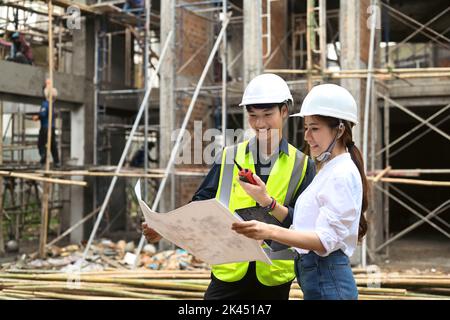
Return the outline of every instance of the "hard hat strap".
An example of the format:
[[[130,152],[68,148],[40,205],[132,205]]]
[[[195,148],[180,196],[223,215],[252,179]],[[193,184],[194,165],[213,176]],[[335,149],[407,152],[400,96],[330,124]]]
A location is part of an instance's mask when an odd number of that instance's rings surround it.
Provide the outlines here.
[[[339,120],[338,130],[333,140],[329,146],[325,151],[315,158],[316,161],[320,162],[324,162],[328,160],[331,156],[331,153],[336,144],[336,143],[338,139],[340,129],[345,127],[340,119]]]

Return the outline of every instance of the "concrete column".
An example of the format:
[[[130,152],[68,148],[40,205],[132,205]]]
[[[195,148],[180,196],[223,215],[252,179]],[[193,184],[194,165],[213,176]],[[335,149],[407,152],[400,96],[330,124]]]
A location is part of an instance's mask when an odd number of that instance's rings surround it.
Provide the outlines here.
[[[243,81],[244,89],[249,82],[256,76],[262,73],[263,69],[262,48],[262,4],[261,0],[244,0],[243,4],[244,14],[244,29],[243,48],[244,70],[244,77]],[[248,128],[247,114],[244,110],[244,129]]]
[[[361,41],[360,32],[365,30],[361,24],[361,11],[363,10],[360,0],[340,0],[339,39],[341,46],[340,62],[342,70],[349,70],[360,69],[365,67],[361,60]],[[358,108],[359,125],[353,130],[353,137],[356,145],[361,148],[362,137],[361,136],[362,131],[364,100],[364,87],[361,79],[353,78],[355,79],[341,79],[341,85],[350,91],[356,100]],[[356,265],[361,263],[361,246],[358,247],[351,259],[351,263]]]
[[[363,69],[367,69],[370,41],[370,30],[369,15],[372,11],[368,10],[371,4],[371,0],[346,0],[340,2],[340,32],[341,54],[341,66],[342,70]],[[370,206],[368,210],[367,216],[369,223],[369,228],[367,238],[368,249],[373,249],[383,241],[383,231],[382,206],[381,196],[376,192],[372,192]],[[341,84],[353,94],[358,105],[358,110],[359,124],[354,130],[353,134],[355,143],[361,150],[362,146],[362,137],[364,118],[364,105],[366,85],[366,79],[342,79]],[[381,132],[379,121],[378,109],[374,92],[372,92],[372,109],[369,125],[374,127],[369,132],[369,147],[377,149],[380,147],[380,142],[377,138],[377,131]],[[368,168],[378,167],[382,164],[380,161],[376,162],[369,157]],[[358,250],[352,258],[352,263],[357,263],[361,262],[360,250]],[[374,58],[374,66],[378,67],[379,56],[377,53]],[[379,47],[379,41],[380,37],[378,36],[374,46],[375,50]]]
[[[76,165],[84,165],[84,160],[85,138],[84,136],[85,126],[84,122],[85,118],[85,109],[83,106],[71,111],[71,140],[70,157]],[[84,192],[83,188],[72,186],[70,188],[70,227],[83,218],[84,214]],[[78,243],[83,240],[83,228],[79,227],[70,234],[70,243]],[[83,177],[72,177],[75,179],[84,180]]]
[[[171,135],[174,129],[175,117],[175,98],[174,94],[175,90],[175,34],[173,36],[160,71],[160,150],[159,167],[164,168],[167,166],[170,156],[173,143],[171,141]],[[175,30],[175,0],[161,1],[161,44],[164,44],[167,36],[171,30]],[[160,211],[164,212],[170,210],[172,183],[174,179],[169,179],[168,184],[166,185],[164,194],[160,202]]]
[[[340,62],[342,70],[350,70],[362,68],[360,49],[360,33],[361,29],[360,24],[360,13],[361,9],[360,4],[360,0],[340,0],[340,27],[339,37],[341,48]],[[362,88],[361,79],[354,78],[356,79],[342,79],[340,84],[351,92],[358,104],[359,123],[362,123],[363,96],[361,93]],[[361,144],[360,128],[353,131],[353,135],[356,145],[360,146]]]
[[[73,30],[74,49],[73,56],[73,74],[85,77],[84,96],[84,103],[78,108],[71,111],[71,158],[76,159],[75,164],[79,165],[92,164],[93,156],[92,140],[94,129],[94,92],[93,88],[94,60],[94,45],[95,35],[93,18],[82,18],[80,30]],[[69,220],[71,225],[78,221],[87,213],[93,211],[94,178],[80,177],[80,179],[88,182],[88,187],[83,188],[73,187],[70,188],[70,216]],[[89,234],[92,228],[92,223],[89,221],[81,227],[73,231],[70,236],[70,240],[76,243],[86,238]]]

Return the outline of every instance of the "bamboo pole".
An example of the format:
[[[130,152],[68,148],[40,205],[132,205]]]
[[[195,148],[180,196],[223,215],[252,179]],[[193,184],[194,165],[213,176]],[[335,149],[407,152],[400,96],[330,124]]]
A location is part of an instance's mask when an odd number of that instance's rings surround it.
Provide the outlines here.
[[[95,215],[99,211],[100,207],[99,207],[95,209],[95,210],[91,212],[72,226],[70,227],[56,238],[47,244],[46,245],[47,248],[53,245],[61,240],[70,233],[84,223]],[[38,254],[38,252],[34,252],[30,254],[30,257],[34,259]]]
[[[379,181],[386,182],[403,184],[414,185],[433,186],[437,186],[450,187],[450,181],[441,181],[423,180],[413,179],[393,178],[380,178]],[[372,182],[376,182],[374,177],[368,177],[366,179]]]
[[[173,281],[149,280],[128,279],[118,278],[113,278],[101,276],[87,276],[83,274],[80,274],[80,281],[83,282],[114,283],[127,285],[165,289],[175,288],[190,291],[201,291],[206,289],[207,285],[188,284],[184,284]],[[38,275],[32,275],[2,274],[0,277],[1,278],[26,279],[34,281],[35,280],[53,280],[55,281],[66,280],[72,275],[68,274],[60,274]]]
[[[53,11],[52,0],[48,0],[48,16],[49,20],[48,29],[48,49],[49,71],[49,82],[48,95],[51,97],[46,97],[48,100],[48,117],[47,140],[46,158],[45,167],[46,171],[49,170],[51,147],[51,143],[53,124],[53,55],[52,16]],[[48,220],[50,185],[48,182],[44,182],[43,187],[41,222],[40,234],[39,253],[40,257],[44,259],[46,252],[47,233],[48,225]]]
[[[307,0],[307,7],[306,20],[307,24],[306,31],[306,35],[307,57],[307,68],[306,72],[307,78],[307,88],[309,92],[312,88],[313,80],[312,76],[313,74],[313,47],[312,43],[315,41],[314,34],[314,13],[315,15],[314,8],[314,0]]]
[[[100,206],[80,220],[75,224],[69,228],[59,236],[50,242],[46,245],[48,247],[56,243],[62,239],[67,235],[77,228],[85,222],[94,216],[100,210]]]
[[[135,298],[150,299],[157,295],[172,297],[177,297],[202,298],[204,294],[203,292],[191,292],[176,290],[167,290],[147,288],[139,288],[116,285],[99,287],[98,285],[82,284],[78,287],[68,287],[67,283],[59,282],[60,283],[40,284],[31,284],[11,287],[6,290],[35,291],[48,291],[58,293],[64,293],[68,291],[75,293],[87,295],[91,295],[104,294],[109,296]]]
[[[372,181],[375,183],[379,181],[382,177],[389,173],[390,169],[391,171],[391,166],[387,166],[387,167],[378,173]]]
[[[127,275],[134,276],[138,278],[148,275],[174,275],[174,276],[179,275],[183,276],[186,275],[202,275],[206,277],[210,277],[210,270],[153,270],[145,269],[125,270],[121,271],[114,269],[115,270],[91,271],[87,271],[82,273],[85,275],[102,275],[106,276],[117,275]],[[0,279],[3,274],[15,274],[19,275],[24,274],[62,274],[63,272],[55,270],[28,269],[13,269],[11,270],[7,270],[7,272],[0,273]]]
[[[39,181],[42,181],[47,183],[51,183],[69,185],[81,186],[83,187],[87,186],[87,183],[83,181],[79,181],[65,180],[61,179],[44,177],[33,174],[25,173],[18,173],[10,171],[5,171],[1,170],[0,172],[0,176],[6,176],[19,178],[24,179]]]
[[[131,281],[127,279],[111,277],[112,272],[105,272],[109,276],[97,277],[87,277],[83,274],[78,285],[69,286],[67,282],[67,274],[36,275],[32,274],[14,274],[4,273],[0,274],[0,299],[16,298],[21,299],[41,299],[39,298],[89,300],[110,299],[202,299],[210,279],[197,280],[193,279],[179,281],[175,280],[141,281],[137,280]],[[450,280],[447,275],[393,274],[381,274],[379,283],[390,288],[373,288],[358,285],[359,300],[409,300],[450,299]],[[303,299],[303,292],[296,281],[291,285],[290,300]],[[173,271],[165,270],[163,271],[146,271],[151,274],[167,274],[172,273],[186,275],[190,272],[177,270]],[[130,275],[131,271],[116,271],[117,274]],[[199,286],[185,281],[202,281]],[[356,279],[357,283],[368,280],[366,279]],[[430,289],[432,294],[427,293]]]
[[[104,172],[82,171],[53,171],[51,170],[48,172],[38,170],[37,173],[47,173],[52,175],[61,176],[92,176],[107,177],[116,176],[120,177],[141,178],[162,178],[163,174],[156,173],[154,174],[150,174],[126,172],[114,173],[116,172]]]
[[[38,298],[36,299],[48,298],[68,300],[124,300],[125,298],[112,297],[108,296],[92,296],[82,295],[68,294],[64,294],[49,292],[30,292],[18,290],[11,290],[7,289],[9,290],[4,290],[5,294],[10,295],[14,297],[22,297],[25,299],[33,299]],[[135,299],[133,298],[127,298],[130,299]]]
[[[376,280],[383,286],[407,287],[437,287],[450,288],[450,279],[412,279],[398,278],[394,279],[390,278],[381,278]],[[368,279],[361,279],[355,278],[357,285],[366,285]],[[370,281],[374,281],[371,278]]]
[[[401,274],[391,274],[381,273],[376,275],[377,277],[391,279],[440,279],[445,280],[450,279],[450,275],[425,275],[419,274],[415,275]],[[371,274],[370,275],[366,274],[360,274],[358,275],[354,275],[355,278],[360,278],[364,279],[370,277],[371,278],[375,275]]]
[[[389,176],[418,176],[421,174],[450,174],[450,169],[392,169],[385,175]],[[375,175],[381,172],[383,170],[375,170],[373,171],[368,173],[369,177],[371,175]]]
[[[391,69],[381,68],[374,68],[373,71],[376,74],[407,74],[418,73],[425,77],[428,73],[435,74],[450,73],[450,67],[444,67],[440,68],[436,67],[437,68],[395,68]],[[323,74],[330,75],[336,74],[345,75],[365,75],[370,71],[367,69],[343,70],[328,70],[323,70]],[[277,73],[296,74],[307,74],[309,70],[301,69],[264,69],[265,72]],[[314,70],[313,73],[318,75],[319,72]]]
[[[3,256],[5,252],[4,249],[3,225],[3,178],[0,174],[0,256]],[[4,164],[3,163],[3,101],[4,100],[0,99],[0,165]]]
[[[26,292],[30,292],[33,294],[37,292],[63,293],[75,293],[93,296],[101,295],[105,296],[126,298],[141,299],[152,299],[161,297],[157,295],[133,292],[121,287],[111,287],[107,288],[103,287],[97,287],[81,284],[80,287],[70,287],[66,284],[61,285],[34,286],[32,286],[9,289],[7,290],[14,290]]]

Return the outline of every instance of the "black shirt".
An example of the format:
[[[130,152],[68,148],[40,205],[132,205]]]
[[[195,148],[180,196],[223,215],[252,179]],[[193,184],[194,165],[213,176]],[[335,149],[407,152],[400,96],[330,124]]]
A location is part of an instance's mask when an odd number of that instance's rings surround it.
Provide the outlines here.
[[[202,183],[194,195],[191,201],[196,201],[212,199],[216,197],[217,190],[219,183],[221,167],[221,160],[215,162]],[[298,197],[312,181],[315,175],[315,166],[314,161],[310,158],[308,158],[308,163],[304,178],[297,192],[291,200],[287,207],[289,214],[281,224],[288,229],[292,223],[295,204]],[[253,151],[255,162],[255,172],[265,184],[267,182],[269,175],[260,174],[262,171],[269,172],[265,170],[261,170],[261,169],[270,167],[275,161],[260,160],[258,149],[258,145],[255,138],[248,143],[246,152]],[[279,153],[289,154],[289,150],[287,141],[284,138],[280,141],[278,153],[276,151],[272,157],[278,157]],[[222,157],[222,152],[215,158],[220,160]]]

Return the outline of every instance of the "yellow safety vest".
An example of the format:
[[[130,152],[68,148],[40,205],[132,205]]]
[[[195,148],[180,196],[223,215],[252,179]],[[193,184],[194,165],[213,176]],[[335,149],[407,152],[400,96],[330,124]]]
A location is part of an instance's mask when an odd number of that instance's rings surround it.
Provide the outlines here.
[[[235,210],[238,209],[256,206],[256,201],[248,195],[236,180],[238,173],[238,169],[233,160],[235,159],[243,168],[251,169],[255,173],[254,161],[252,152],[246,148],[250,141],[245,141],[237,145],[225,148],[222,155],[222,161],[218,189],[216,195],[216,199],[223,203],[234,214]],[[289,155],[284,153],[280,153],[270,172],[266,185],[267,192],[271,196],[280,204],[288,205],[298,190],[305,176],[308,161],[307,156],[289,144]],[[288,249],[271,253],[266,247],[265,249],[274,264],[270,265],[256,260],[256,274],[259,282],[267,286],[274,286],[283,284],[292,281],[295,277],[293,255],[292,249]],[[216,278],[226,282],[233,282],[241,280],[245,275],[249,266],[249,262],[234,263],[217,265],[212,265],[212,272]]]

